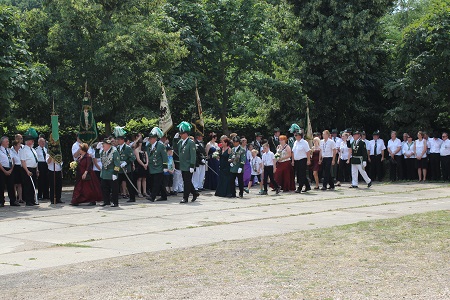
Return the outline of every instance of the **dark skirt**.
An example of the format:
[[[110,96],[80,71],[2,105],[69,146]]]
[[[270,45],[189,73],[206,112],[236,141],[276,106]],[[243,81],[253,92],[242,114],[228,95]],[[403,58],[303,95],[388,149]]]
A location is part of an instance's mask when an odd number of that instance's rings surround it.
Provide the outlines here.
[[[22,182],[22,174],[21,176],[22,170],[22,166],[20,165],[15,165],[12,173],[14,184],[21,184]]]
[[[90,176],[90,180],[82,180],[80,177],[77,181],[74,189],[71,203],[76,204],[92,202],[98,202],[103,200],[100,186],[100,182],[94,171],[89,171]]]
[[[135,165],[135,174],[136,178],[146,178],[146,177],[149,172],[148,168],[146,171],[145,168],[143,166],[136,162]]]
[[[290,160],[286,161],[277,163],[277,167],[276,171],[274,175],[274,178],[277,183],[281,188],[284,191],[292,191],[296,189],[295,185],[293,168]]]
[[[423,158],[420,160],[416,159],[416,160],[415,164],[417,169],[426,169],[428,165],[428,158],[426,157],[427,158]]]

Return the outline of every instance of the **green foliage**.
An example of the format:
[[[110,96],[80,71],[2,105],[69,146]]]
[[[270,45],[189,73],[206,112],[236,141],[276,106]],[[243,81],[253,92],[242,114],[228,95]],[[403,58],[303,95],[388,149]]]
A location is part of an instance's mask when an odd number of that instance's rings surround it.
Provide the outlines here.
[[[450,121],[450,65],[446,62],[450,61],[450,0],[435,0],[430,2],[425,15],[405,28],[402,33],[402,38],[397,47],[397,62],[399,73],[394,79],[386,84],[386,96],[394,100],[395,105],[385,114],[390,125],[397,125],[405,128],[440,129],[448,128]]]

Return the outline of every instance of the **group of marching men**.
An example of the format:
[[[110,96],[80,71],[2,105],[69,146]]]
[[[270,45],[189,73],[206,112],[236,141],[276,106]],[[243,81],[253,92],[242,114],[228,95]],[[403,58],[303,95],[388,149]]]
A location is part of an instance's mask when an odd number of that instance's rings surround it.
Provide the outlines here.
[[[115,128],[115,137],[107,138],[90,149],[93,160],[98,159],[96,172],[101,181],[103,205],[117,206],[121,184],[125,185],[129,195],[129,202],[135,202],[136,196],[144,194],[151,201],[165,201],[171,192],[166,187],[164,174],[170,174],[173,179],[169,182],[176,192],[183,191],[183,198],[180,203],[188,203],[191,194],[193,203],[198,198],[205,178],[205,167],[208,157],[202,143],[196,143],[190,135],[192,127],[188,122],[182,122],[177,126],[179,131],[175,136],[173,148],[168,148],[163,132],[157,127],[153,128],[147,138],[140,142],[145,144],[144,150],[147,156],[146,181],[149,185],[148,194],[137,187],[136,178],[133,174],[136,158],[131,146],[133,142],[125,143],[125,133],[121,127]],[[390,166],[390,181],[401,179],[413,179],[412,173],[419,169],[419,180],[426,180],[420,173],[428,169],[424,160],[429,155],[432,179],[439,180],[433,174],[442,171],[444,181],[450,178],[450,141],[446,132],[442,133],[442,141],[438,136],[422,141],[423,133],[419,132],[419,140],[413,141],[411,136],[406,134],[402,143],[393,131],[387,145],[379,137],[379,132],[374,132],[372,141],[366,140],[364,132],[346,130],[343,134],[348,136],[345,147],[351,148],[351,157],[345,158],[340,156],[339,148],[343,141],[335,129],[331,133],[326,130],[322,133],[315,133],[314,137],[319,140],[317,147],[321,152],[321,169],[324,186],[322,189],[334,188],[334,182],[338,181],[336,168],[351,165],[351,187],[358,187],[358,177],[361,176],[370,188],[373,179],[382,180],[382,164],[386,151]],[[0,207],[5,206],[4,190],[6,186],[11,206],[20,206],[21,202],[28,206],[38,205],[40,200],[47,199],[61,204],[62,178],[62,163],[56,163],[48,153],[45,137],[39,136],[38,146],[34,147],[35,137],[17,134],[11,146],[8,137],[1,137],[0,154]],[[304,139],[303,132],[298,125],[293,124],[289,130],[294,135],[287,141],[292,150],[292,164],[299,186],[297,193],[311,189],[306,176],[309,167],[313,148]],[[261,158],[264,152],[277,153],[276,147],[279,142],[280,132],[277,128],[273,135],[267,141],[261,140],[261,135],[256,133],[256,139],[251,143]],[[79,139],[72,147],[72,153],[76,161],[81,143]],[[412,165],[408,172],[411,176],[402,175],[408,164]],[[241,196],[243,188],[241,180],[236,180]],[[262,146],[266,141],[269,147],[265,152]],[[370,177],[365,170],[370,165]],[[340,166],[340,160],[346,161]],[[439,161],[435,166],[434,160]]]

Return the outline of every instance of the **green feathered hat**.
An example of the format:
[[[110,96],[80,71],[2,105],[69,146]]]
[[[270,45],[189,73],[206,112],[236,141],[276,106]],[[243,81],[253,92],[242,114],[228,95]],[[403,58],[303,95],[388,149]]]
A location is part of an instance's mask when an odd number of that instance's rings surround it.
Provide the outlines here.
[[[190,132],[192,128],[191,124],[187,123],[189,122],[184,121],[180,123],[177,127],[178,128],[180,133],[190,133]]]
[[[151,131],[149,135],[149,137],[160,138],[162,138],[164,135],[163,131],[158,127],[154,127]]]
[[[24,134],[24,141],[30,140],[34,139],[33,140],[38,138],[38,134],[36,130],[35,129],[30,127]]]
[[[113,131],[113,135],[117,138],[124,138],[126,134],[126,130],[125,132],[124,127],[116,126]]]
[[[290,134],[291,133],[300,132],[301,130],[300,126],[294,123],[294,125],[293,123],[289,129]]]

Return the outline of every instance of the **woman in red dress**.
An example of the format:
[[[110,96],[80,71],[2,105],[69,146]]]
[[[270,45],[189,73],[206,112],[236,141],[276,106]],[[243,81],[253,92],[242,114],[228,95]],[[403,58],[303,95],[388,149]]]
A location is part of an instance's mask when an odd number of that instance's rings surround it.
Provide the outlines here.
[[[287,143],[287,138],[284,134],[279,137],[280,144],[277,148],[277,153],[279,156],[276,171],[274,175],[274,178],[284,192],[290,191],[294,191],[296,189],[295,184],[294,177],[294,173],[291,161],[292,151],[290,147]]]
[[[76,171],[76,181],[72,199],[71,205],[77,206],[81,203],[89,203],[89,205],[96,205],[96,201],[102,201],[102,195],[100,187],[100,183],[98,179],[93,170],[93,165],[92,158],[87,152],[89,147],[85,142],[80,145],[80,155],[77,160],[78,165]]]

